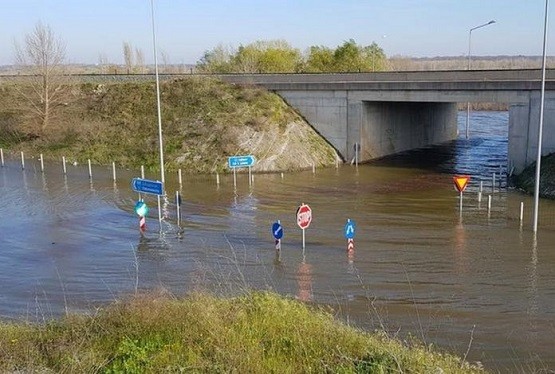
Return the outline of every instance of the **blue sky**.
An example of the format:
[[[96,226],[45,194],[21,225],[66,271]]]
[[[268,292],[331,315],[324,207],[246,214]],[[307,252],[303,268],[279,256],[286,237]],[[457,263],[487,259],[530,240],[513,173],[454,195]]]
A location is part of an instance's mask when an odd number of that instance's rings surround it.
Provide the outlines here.
[[[284,39],[303,51],[311,45],[321,45],[333,48],[351,38],[361,45],[367,45],[375,41],[383,48],[387,55],[422,56],[466,56],[468,51],[468,33],[471,28],[494,19],[496,23],[472,32],[472,55],[542,55],[542,44],[545,0],[302,0],[154,0],[155,8],[158,51],[165,51],[171,63],[196,63],[205,51],[221,44],[235,47],[258,40]],[[0,66],[14,62],[13,40],[22,41],[25,34],[30,32],[38,21],[48,24],[66,44],[68,63],[98,63],[100,53],[106,55],[110,62],[123,63],[122,44],[125,40],[143,51],[147,63],[153,62],[152,33],[150,0],[1,0],[0,8]],[[548,54],[555,55],[555,30],[548,32]],[[551,8],[549,14],[551,20],[554,13]]]

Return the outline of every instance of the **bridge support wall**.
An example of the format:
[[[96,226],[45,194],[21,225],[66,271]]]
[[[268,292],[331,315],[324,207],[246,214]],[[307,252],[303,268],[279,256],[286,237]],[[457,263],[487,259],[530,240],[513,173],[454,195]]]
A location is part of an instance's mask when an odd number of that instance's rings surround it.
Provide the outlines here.
[[[361,145],[360,161],[366,161],[404,151],[451,140],[456,137],[456,126],[457,110],[456,103],[367,101],[361,99],[361,95],[351,91],[336,90],[332,91],[277,91],[281,96],[293,107],[333,146],[346,161],[353,160],[355,142]]]
[[[277,92],[285,101],[299,112],[317,132],[333,146],[343,158],[346,158],[347,142],[349,129],[347,125],[348,109],[347,102],[348,104],[347,92],[343,90],[335,91],[279,91]]]
[[[528,103],[519,103],[510,106],[509,112],[508,167],[516,174],[521,173],[525,167],[535,162],[537,157],[537,147],[541,98],[540,92],[532,92]],[[543,130],[542,133],[542,155],[546,155],[555,152],[555,93],[546,92],[545,100]]]

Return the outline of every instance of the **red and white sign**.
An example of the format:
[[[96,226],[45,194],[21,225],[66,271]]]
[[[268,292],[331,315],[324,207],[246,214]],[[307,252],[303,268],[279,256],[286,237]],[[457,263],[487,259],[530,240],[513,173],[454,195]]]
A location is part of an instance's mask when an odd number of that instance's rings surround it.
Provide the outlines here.
[[[308,228],[312,220],[312,212],[311,208],[307,205],[305,204],[301,204],[297,210],[297,223],[300,228],[304,230],[304,229]]]
[[[470,179],[470,176],[454,176],[453,179],[455,187],[458,191],[462,193],[465,190]]]
[[[347,246],[347,251],[350,252],[354,250],[354,240],[352,239],[348,239]]]

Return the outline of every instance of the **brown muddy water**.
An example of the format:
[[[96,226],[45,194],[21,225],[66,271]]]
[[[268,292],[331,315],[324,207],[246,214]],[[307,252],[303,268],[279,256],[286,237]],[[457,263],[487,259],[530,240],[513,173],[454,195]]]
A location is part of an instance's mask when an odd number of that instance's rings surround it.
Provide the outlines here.
[[[8,159],[0,174],[0,319],[44,321],[71,311],[81,313],[139,290],[164,288],[178,295],[200,288],[228,294],[248,288],[273,290],[281,294],[332,307],[342,319],[368,330],[383,329],[400,338],[411,336],[477,362],[494,371],[519,372],[555,368],[555,202],[541,200],[540,230],[535,240],[531,230],[532,198],[508,188],[499,176],[488,215],[487,195],[492,193],[492,173],[506,172],[508,113],[475,112],[472,117],[471,139],[407,153],[371,164],[292,173],[255,175],[252,187],[242,173],[234,190],[232,175],[221,176],[219,187],[214,176],[185,176],[181,188],[174,173],[168,174],[166,189],[170,197],[163,205],[165,217],[160,230],[155,197],[146,197],[150,209],[145,236],[140,235],[133,208],[138,195],[131,190],[131,179],[140,175],[136,170],[120,170],[114,185],[110,167],[93,167],[93,182],[89,181],[86,165],[70,166],[64,178],[61,163],[47,164],[43,175],[38,160],[28,158],[23,171],[18,159]],[[296,208],[303,202],[311,206],[314,220],[306,232],[306,250],[302,251],[302,236],[295,219]],[[465,195],[462,217],[451,177],[456,173],[467,173],[473,176]],[[356,222],[355,251],[348,254],[343,229],[348,217]],[[279,218],[285,230],[281,252],[276,252],[270,227]],[[182,190],[182,226],[177,228],[174,197],[175,190]],[[524,202],[524,224],[519,223],[520,201]],[[483,183],[483,198],[480,204],[477,195],[480,179]],[[145,176],[156,180],[156,173]]]

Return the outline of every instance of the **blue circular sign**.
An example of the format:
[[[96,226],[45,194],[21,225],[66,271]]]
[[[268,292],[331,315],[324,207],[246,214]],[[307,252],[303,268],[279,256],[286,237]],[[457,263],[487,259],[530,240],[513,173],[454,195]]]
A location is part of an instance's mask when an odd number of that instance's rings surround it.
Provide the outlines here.
[[[147,205],[142,201],[137,201],[137,202],[134,207],[135,213],[141,217],[146,217],[148,214],[149,209]]]
[[[276,222],[272,225],[272,233],[275,239],[281,239],[283,236],[283,229],[280,223]]]
[[[348,219],[346,224],[344,228],[344,234],[346,239],[353,239],[355,235],[356,227],[356,226],[355,222],[349,219]]]

